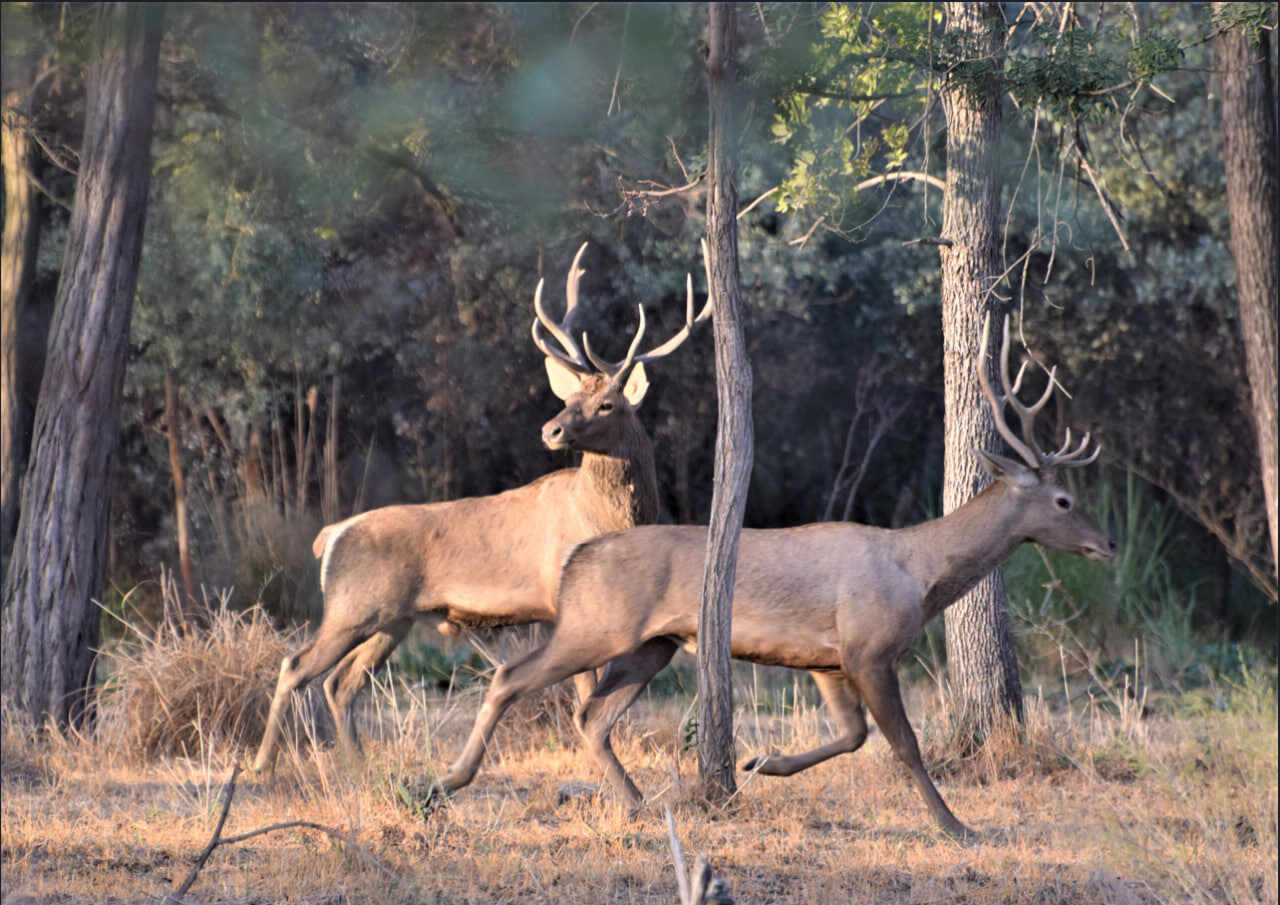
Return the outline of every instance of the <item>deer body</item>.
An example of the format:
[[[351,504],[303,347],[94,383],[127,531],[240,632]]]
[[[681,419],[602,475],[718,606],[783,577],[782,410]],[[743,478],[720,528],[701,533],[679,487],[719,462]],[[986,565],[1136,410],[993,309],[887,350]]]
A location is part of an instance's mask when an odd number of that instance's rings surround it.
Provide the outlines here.
[[[574,544],[598,534],[653,521],[657,518],[656,481],[649,442],[641,433],[634,460],[586,454],[582,467],[557,471],[524,486],[495,495],[431,504],[387,506],[322,529],[313,547],[322,562],[321,583],[327,602],[361,598],[378,599],[379,620],[385,622],[438,615],[444,623],[472,626],[501,626],[553,619],[554,590],[561,561]]]
[[[270,769],[275,758],[284,710],[292,693],[331,668],[323,688],[342,746],[349,751],[358,747],[350,711],[368,673],[379,669],[416,619],[435,617],[438,629],[451,634],[460,626],[499,626],[550,620],[555,616],[554,592],[564,555],[583,539],[657,519],[658,501],[652,446],[636,412],[648,386],[643,364],[668,355],[686,339],[693,324],[710,316],[710,303],[694,318],[691,280],[687,281],[687,320],[682,332],[647,354],[635,355],[644,330],[644,316],[625,360],[616,364],[601,362],[580,348],[571,333],[583,245],[572,263],[566,285],[567,309],[562,325],[548,320],[541,306],[541,281],[535,294],[534,340],[545,354],[550,387],[566,403],[561,413],[542,427],[544,445],[583,452],[581,467],[557,471],[522,487],[489,496],[431,504],[387,506],[324,527],[313,542],[326,609],[320,627],[300,651],[284,659],[253,769]],[[584,699],[592,684],[588,679],[577,686]],[[548,343],[547,332],[561,344],[561,350]]]
[[[996,482],[950,514],[914,527],[892,530],[845,523],[823,523],[778,530],[744,530],[739,539],[730,645],[735,659],[810,670],[841,732],[837,738],[808,752],[753,758],[742,768],[786,776],[862,745],[867,733],[866,708],[912,776],[938,824],[958,836],[969,833],[945,805],[925,769],[901,699],[896,672],[898,661],[927,623],[1027,540],[1101,560],[1112,555],[1115,545],[1090,516],[1076,509],[1071,496],[1042,472],[1042,467],[1059,462],[1076,465],[1089,440],[1073,453],[1039,457],[1032,468],[990,453],[979,453]],[[578,672],[608,664],[597,686],[574,719],[606,778],[627,801],[638,807],[644,800],[613,753],[608,737],[616,721],[680,647],[695,645],[707,530],[702,527],[653,525],[605,535],[578,544],[564,564],[557,596],[555,628],[544,646],[499,669],[460,757],[433,787],[433,795],[469,784],[481,763],[489,737],[505,709],[520,696]]]

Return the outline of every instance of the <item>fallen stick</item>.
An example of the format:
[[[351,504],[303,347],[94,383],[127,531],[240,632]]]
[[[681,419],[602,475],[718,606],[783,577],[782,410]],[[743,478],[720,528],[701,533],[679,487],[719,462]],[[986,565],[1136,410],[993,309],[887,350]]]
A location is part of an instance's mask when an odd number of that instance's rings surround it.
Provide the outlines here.
[[[206,846],[196,857],[191,870],[183,882],[174,893],[166,895],[160,905],[182,905],[182,898],[193,885],[212,852],[219,846],[235,844],[274,831],[289,829],[311,829],[325,834],[345,844],[391,879],[403,885],[408,885],[402,876],[375,855],[364,848],[350,836],[325,825],[303,820],[289,821],[270,825],[234,836],[222,838],[221,833],[228,816],[240,767],[236,764],[223,788],[221,811],[212,836]]]

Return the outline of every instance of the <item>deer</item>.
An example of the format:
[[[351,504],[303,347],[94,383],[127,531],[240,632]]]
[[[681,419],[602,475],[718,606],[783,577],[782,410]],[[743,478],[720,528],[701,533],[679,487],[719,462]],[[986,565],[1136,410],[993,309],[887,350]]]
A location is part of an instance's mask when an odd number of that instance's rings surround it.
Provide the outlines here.
[[[547,314],[542,297],[544,280],[539,280],[534,293],[533,342],[543,354],[549,386],[565,407],[541,428],[541,440],[548,449],[581,451],[581,465],[549,473],[526,485],[493,495],[426,504],[394,505],[371,510],[324,527],[313,541],[324,605],[321,624],[309,641],[282,661],[263,736],[252,765],[255,772],[269,771],[274,766],[285,711],[292,694],[328,670],[323,689],[341,750],[359,753],[351,708],[368,675],[380,669],[415,621],[434,619],[437,630],[449,636],[464,628],[504,626],[552,620],[560,564],[573,545],[594,535],[657,520],[659,505],[652,444],[636,413],[649,388],[646,366],[673,353],[713,311],[710,298],[695,317],[692,278],[686,275],[686,320],[677,334],[647,352],[637,354],[646,329],[644,306],[639,304],[639,324],[623,360],[615,362],[596,356],[584,331],[581,344],[573,337],[580,314],[578,298],[584,242],[573,259],[567,278],[565,315],[558,323]],[[594,677],[575,679],[581,699],[590,692]]]
[[[967,839],[974,834],[951,813],[928,775],[903,704],[897,676],[897,663],[926,625],[1027,540],[1101,561],[1115,555],[1115,542],[1052,476],[1054,467],[1080,467],[1096,461],[1101,446],[1088,455],[1090,433],[1074,446],[1070,434],[1057,452],[1043,453],[1032,436],[1035,417],[1055,392],[1056,367],[1040,400],[1028,406],[1017,399],[1027,363],[1010,384],[1008,318],[1005,322],[1000,362],[1001,393],[992,390],[983,361],[989,338],[989,316],[984,324],[977,372],[999,433],[1023,461],[975,449],[994,481],[966,503],[940,518],[896,530],[835,521],[776,529],[744,529],[740,535],[731,624],[731,648],[734,659],[810,671],[839,732],[833,740],[800,754],[768,753],[746,760],[739,769],[774,776],[788,776],[860,747],[868,735],[867,709],[910,775],[936,822],[949,834]],[[636,811],[645,801],[611,748],[610,735],[615,723],[680,648],[695,650],[707,528],[699,526],[651,525],[605,534],[580,543],[570,552],[561,571],[554,627],[544,645],[498,668],[462,751],[447,771],[426,787],[427,804],[469,784],[480,767],[488,739],[505,710],[523,695],[584,670],[607,665],[593,691],[575,713],[575,725],[611,788]],[[1004,415],[1008,406],[1021,420],[1021,437],[1015,435]]]

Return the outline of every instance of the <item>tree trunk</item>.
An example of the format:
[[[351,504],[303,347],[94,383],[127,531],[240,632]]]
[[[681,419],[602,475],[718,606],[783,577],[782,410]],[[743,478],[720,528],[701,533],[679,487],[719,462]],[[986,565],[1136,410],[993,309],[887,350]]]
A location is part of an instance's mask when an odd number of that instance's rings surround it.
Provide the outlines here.
[[[1277,344],[1276,301],[1280,286],[1277,252],[1277,204],[1280,199],[1277,170],[1280,161],[1274,109],[1275,100],[1268,32],[1261,30],[1253,40],[1238,25],[1217,36],[1214,42],[1215,65],[1222,83],[1221,119],[1232,254],[1236,271],[1238,300],[1247,365],[1273,559],[1273,575],[1280,576],[1280,554],[1277,537]],[[1228,4],[1214,3],[1216,11]]]
[[[698,626],[699,770],[705,796],[720,801],[735,790],[732,712],[730,626],[737,551],[752,463],[751,376],[742,327],[742,302],[739,287],[736,215],[734,106],[736,33],[734,7],[726,2],[710,4],[707,66],[709,93],[709,190],[707,208],[709,243],[709,290],[715,299],[714,325],[718,408],[715,475]]]
[[[3,249],[0,255],[0,563],[8,553],[16,531],[19,509],[20,479],[27,463],[31,424],[22,396],[24,380],[22,326],[35,277],[40,228],[39,196],[29,178],[34,164],[34,146],[27,134],[34,67],[26,61],[15,61],[7,75],[3,99],[3,121],[0,130],[3,163],[4,197]]]
[[[341,378],[336,366],[331,379],[331,389],[329,415],[326,424],[326,433],[323,463],[324,474],[323,479],[322,516],[326,524],[337,522],[340,518],[338,479],[338,449],[337,444]]]
[[[940,92],[947,123],[947,165],[942,235],[953,244],[941,249],[945,404],[944,512],[950,512],[974,496],[989,481],[973,450],[997,448],[998,439],[975,372],[975,362],[988,351],[979,348],[983,314],[998,307],[991,290],[999,272],[998,235],[1002,188],[997,169],[996,144],[1001,116],[999,67],[992,73],[991,63],[999,60],[1004,22],[999,3],[952,2],[945,4],[948,31],[959,35],[967,58],[983,61],[975,66],[959,65]],[[954,716],[982,735],[1003,712],[1021,717],[1021,685],[1009,630],[1003,574],[997,569],[944,614],[949,675],[958,709]]]
[[[196,601],[195,586],[191,561],[188,522],[186,507],[185,485],[180,452],[180,433],[177,390],[172,371],[167,370],[165,374],[165,406],[168,448],[175,498],[174,510],[180,571],[185,599],[182,603],[183,613],[192,613]]]
[[[162,6],[110,3],[97,10],[95,54],[88,77],[84,137],[74,205],[56,300],[44,377],[37,406],[31,460],[23,484],[18,533],[3,595],[3,693],[41,726],[49,717],[59,724],[81,724],[93,715],[91,664],[101,616],[93,601],[104,585],[108,545],[109,481],[118,438],[119,405],[145,214]]]

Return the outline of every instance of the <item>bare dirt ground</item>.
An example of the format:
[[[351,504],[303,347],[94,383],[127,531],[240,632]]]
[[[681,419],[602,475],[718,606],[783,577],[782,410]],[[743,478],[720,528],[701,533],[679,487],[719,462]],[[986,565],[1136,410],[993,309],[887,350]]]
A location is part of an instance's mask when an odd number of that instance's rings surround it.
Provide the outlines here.
[[[606,794],[560,800],[558,792],[568,780],[597,781],[594,770],[564,730],[529,718],[508,720],[476,782],[424,818],[403,806],[398,784],[443,767],[456,752],[480,698],[474,691],[443,701],[406,692],[375,694],[365,720],[376,729],[360,764],[344,764],[330,751],[305,742],[285,754],[271,778],[241,774],[222,836],[228,837],[286,821],[311,821],[343,835],[295,826],[215,849],[181,902],[250,905],[368,903],[672,903],[678,900],[662,805],[672,805],[687,856],[704,852],[738,903],[1045,903],[1267,903],[1277,902],[1277,738],[1274,682],[1180,696],[1143,717],[1077,701],[1071,711],[1032,699],[1023,742],[990,745],[990,753],[962,762],[953,759],[928,686],[914,689],[907,704],[945,800],[982,838],[961,846],[934,828],[920,799],[878,732],[861,749],[789,778],[741,775],[741,789],[726,807],[707,809],[695,796],[696,756],[686,749],[679,704],[643,699],[619,728],[615,748],[653,804],[635,818]],[[2,903],[159,903],[179,886],[213,833],[229,768],[252,752],[221,750],[214,738],[196,756],[141,763],[90,739],[38,737],[6,720],[2,756]],[[764,749],[803,750],[830,733],[822,713],[804,702],[789,709],[744,689],[737,721],[739,759]]]

